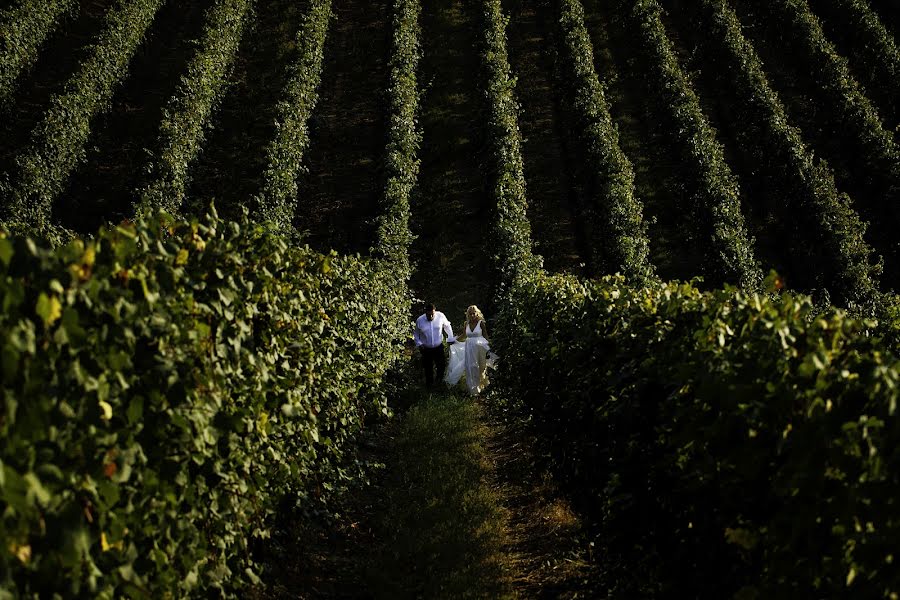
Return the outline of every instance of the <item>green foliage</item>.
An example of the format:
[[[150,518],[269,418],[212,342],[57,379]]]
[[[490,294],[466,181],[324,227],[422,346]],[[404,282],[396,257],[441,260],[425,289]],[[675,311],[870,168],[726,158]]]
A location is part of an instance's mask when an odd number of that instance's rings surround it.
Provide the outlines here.
[[[880,247],[885,253],[888,268],[894,271],[900,270],[900,251],[894,241],[898,219],[897,207],[900,202],[900,149],[892,132],[884,128],[880,116],[851,72],[846,58],[840,55],[825,35],[819,22],[806,0],[777,0],[773,2],[753,1],[763,5],[768,23],[802,62],[801,68],[808,69],[820,90],[819,104],[822,115],[818,118],[833,121],[849,141],[845,151],[855,158],[860,166],[854,175],[869,193],[854,199],[861,204],[860,212],[868,218],[881,242]]]
[[[20,228],[38,231],[52,230],[49,220],[53,200],[61,192],[70,173],[86,155],[85,145],[91,133],[91,121],[99,113],[108,110],[113,92],[126,75],[131,58],[164,0],[121,0],[108,13],[104,30],[61,95],[54,97],[51,106],[32,134],[30,146],[16,158],[17,178],[10,189],[0,189],[5,200],[0,210],[0,222]]]
[[[290,230],[297,201],[297,178],[303,163],[303,156],[309,142],[308,120],[318,100],[318,88],[322,70],[325,42],[331,17],[331,0],[312,0],[297,37],[298,57],[292,68],[292,73],[283,93],[286,98],[277,104],[277,133],[267,149],[268,165],[264,175],[265,181],[261,196],[255,200],[261,218],[272,222],[284,230]]]
[[[647,237],[647,227],[642,215],[643,206],[635,196],[633,167],[619,145],[618,132],[610,114],[608,103],[594,67],[592,46],[584,22],[584,10],[579,0],[560,0],[558,24],[564,48],[566,82],[571,89],[568,95],[577,117],[582,152],[588,171],[594,174],[596,199],[594,206],[582,216],[591,228],[591,244],[597,249],[596,264],[602,266],[598,271],[608,273],[621,271],[636,285],[640,285],[656,276],[649,260],[649,243]]]
[[[822,159],[817,160],[803,141],[800,130],[790,124],[783,103],[770,85],[758,55],[743,34],[738,19],[725,0],[700,0],[702,15],[696,22],[723,79],[735,88],[742,101],[733,107],[741,122],[741,140],[760,169],[759,175],[778,196],[772,204],[782,207],[782,242],[794,267],[789,274],[807,289],[826,288],[840,304],[869,305],[877,292],[877,281],[882,265],[872,263],[872,250],[864,238],[866,226],[851,206],[850,199],[836,189],[833,173]]]
[[[723,148],[701,108],[698,97],[681,69],[661,18],[661,8],[656,0],[637,0],[631,7],[629,15],[647,62],[649,83],[666,112],[665,128],[680,149],[680,156],[687,169],[685,184],[691,203],[687,217],[694,221],[696,242],[708,248],[706,264],[700,266],[712,283],[733,282],[749,289],[757,289],[763,276],[754,255],[753,241],[748,235],[740,204],[740,192],[737,180],[726,161]]]
[[[688,283],[669,283],[634,289],[618,276],[591,282],[534,272],[518,281],[505,326],[496,328],[494,343],[503,359],[503,380],[529,407],[562,469],[595,503],[601,526],[598,536],[612,597],[731,597],[740,590],[742,597],[887,597],[900,591],[898,572],[890,567],[900,529],[895,508],[900,456],[896,423],[900,362],[869,332],[875,324],[855,319],[835,308],[821,314],[808,297],[759,295],[730,288],[704,294]],[[781,280],[772,276],[768,287],[778,289]]]
[[[889,129],[898,125],[900,117],[900,46],[871,7],[867,0],[829,0],[826,2],[816,3],[816,11],[821,10],[824,19],[826,14],[834,21],[832,26],[848,36],[852,54],[858,58],[858,65],[854,64],[854,75],[862,81],[868,90],[881,92],[884,100],[879,112]]]
[[[386,180],[384,194],[377,226],[377,244],[375,254],[385,259],[400,279],[408,282],[410,274],[409,249],[414,239],[409,229],[410,209],[410,196],[417,183],[420,162],[417,156],[422,136],[417,128],[417,117],[419,109],[418,66],[421,55],[421,27],[419,23],[421,8],[419,0],[395,0],[393,10],[393,23],[392,50],[388,94],[390,105],[389,136],[385,162]]]
[[[26,0],[13,7],[5,9],[0,14],[0,29],[3,33],[0,48],[0,107],[8,102],[15,89],[17,79],[31,68],[36,61],[41,47],[46,39],[67,16],[73,14],[77,9],[79,3],[75,0]]]
[[[0,238],[0,347],[2,387],[0,398],[0,587],[31,597],[138,597],[233,596],[244,583],[258,581],[247,546],[268,536],[268,519],[284,499],[308,505],[342,475],[334,467],[367,412],[388,410],[377,391],[382,375],[400,358],[408,330],[406,283],[377,261],[320,255],[306,248],[290,248],[264,225],[221,222],[214,214],[203,221],[179,222],[161,214],[53,249],[26,238]]]
[[[541,259],[532,253],[530,224],[526,215],[527,204],[520,134],[517,117],[518,106],[514,97],[515,79],[511,76],[506,47],[506,27],[508,20],[503,14],[500,0],[484,0],[481,19],[484,35],[482,52],[486,83],[486,94],[489,106],[488,137],[492,151],[492,190],[495,201],[495,211],[492,241],[494,261],[498,272],[499,289],[497,294],[501,307],[512,283],[522,271],[528,271],[537,267]]]
[[[153,183],[140,193],[137,210],[143,211],[165,210],[175,215],[181,211],[189,178],[189,166],[200,151],[204,138],[204,132],[212,115],[228,88],[227,81],[245,29],[252,15],[253,0],[218,0],[207,12],[205,26],[201,39],[200,48],[189,64],[186,73],[182,76],[178,92],[172,97],[165,111],[160,134],[160,153],[151,167]]]

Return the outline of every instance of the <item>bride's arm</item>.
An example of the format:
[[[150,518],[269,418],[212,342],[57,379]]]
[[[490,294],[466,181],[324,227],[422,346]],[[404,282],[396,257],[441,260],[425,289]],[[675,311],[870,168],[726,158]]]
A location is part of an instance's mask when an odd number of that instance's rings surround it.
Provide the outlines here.
[[[461,333],[457,336],[456,337],[457,342],[463,342],[466,340],[467,336],[465,332],[466,332],[466,325],[465,322],[461,328],[462,333]]]
[[[486,326],[486,322],[482,320],[481,323],[482,336],[486,339],[488,338],[488,335]]]

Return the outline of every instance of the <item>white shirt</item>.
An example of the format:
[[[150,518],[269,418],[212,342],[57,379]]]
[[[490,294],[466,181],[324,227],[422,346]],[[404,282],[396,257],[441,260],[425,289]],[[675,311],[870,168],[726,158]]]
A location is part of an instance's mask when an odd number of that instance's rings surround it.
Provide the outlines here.
[[[421,315],[416,321],[416,327],[414,332],[414,336],[416,347],[424,346],[429,348],[433,348],[439,346],[443,343],[442,331],[446,331],[449,339],[454,337],[451,324],[443,313],[439,311],[435,311],[433,320],[429,321],[425,314]]]

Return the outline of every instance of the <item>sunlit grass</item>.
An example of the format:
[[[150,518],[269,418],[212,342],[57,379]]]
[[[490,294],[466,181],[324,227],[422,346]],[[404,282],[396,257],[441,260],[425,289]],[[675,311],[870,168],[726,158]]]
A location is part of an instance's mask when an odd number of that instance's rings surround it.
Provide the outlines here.
[[[470,398],[453,393],[431,393],[401,418],[390,463],[389,483],[380,525],[383,543],[368,575],[369,593],[380,598],[512,598],[502,552],[503,522],[496,494],[487,481],[489,470],[485,442],[488,436],[479,407]]]

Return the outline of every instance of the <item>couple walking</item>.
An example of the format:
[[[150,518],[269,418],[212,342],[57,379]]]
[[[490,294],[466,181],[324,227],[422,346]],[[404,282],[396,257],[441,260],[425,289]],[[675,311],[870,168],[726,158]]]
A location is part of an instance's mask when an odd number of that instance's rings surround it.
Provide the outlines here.
[[[489,346],[484,316],[476,305],[471,305],[466,310],[466,321],[463,334],[455,338],[452,326],[444,314],[436,310],[434,304],[426,303],[425,313],[417,319],[414,334],[415,344],[421,351],[425,371],[426,387],[433,387],[436,372],[450,386],[456,385],[463,376],[470,394],[475,395],[481,392],[488,383],[486,372],[487,366],[492,366],[496,356],[489,354]],[[447,366],[443,345],[443,336],[445,332],[450,346],[450,362]]]

